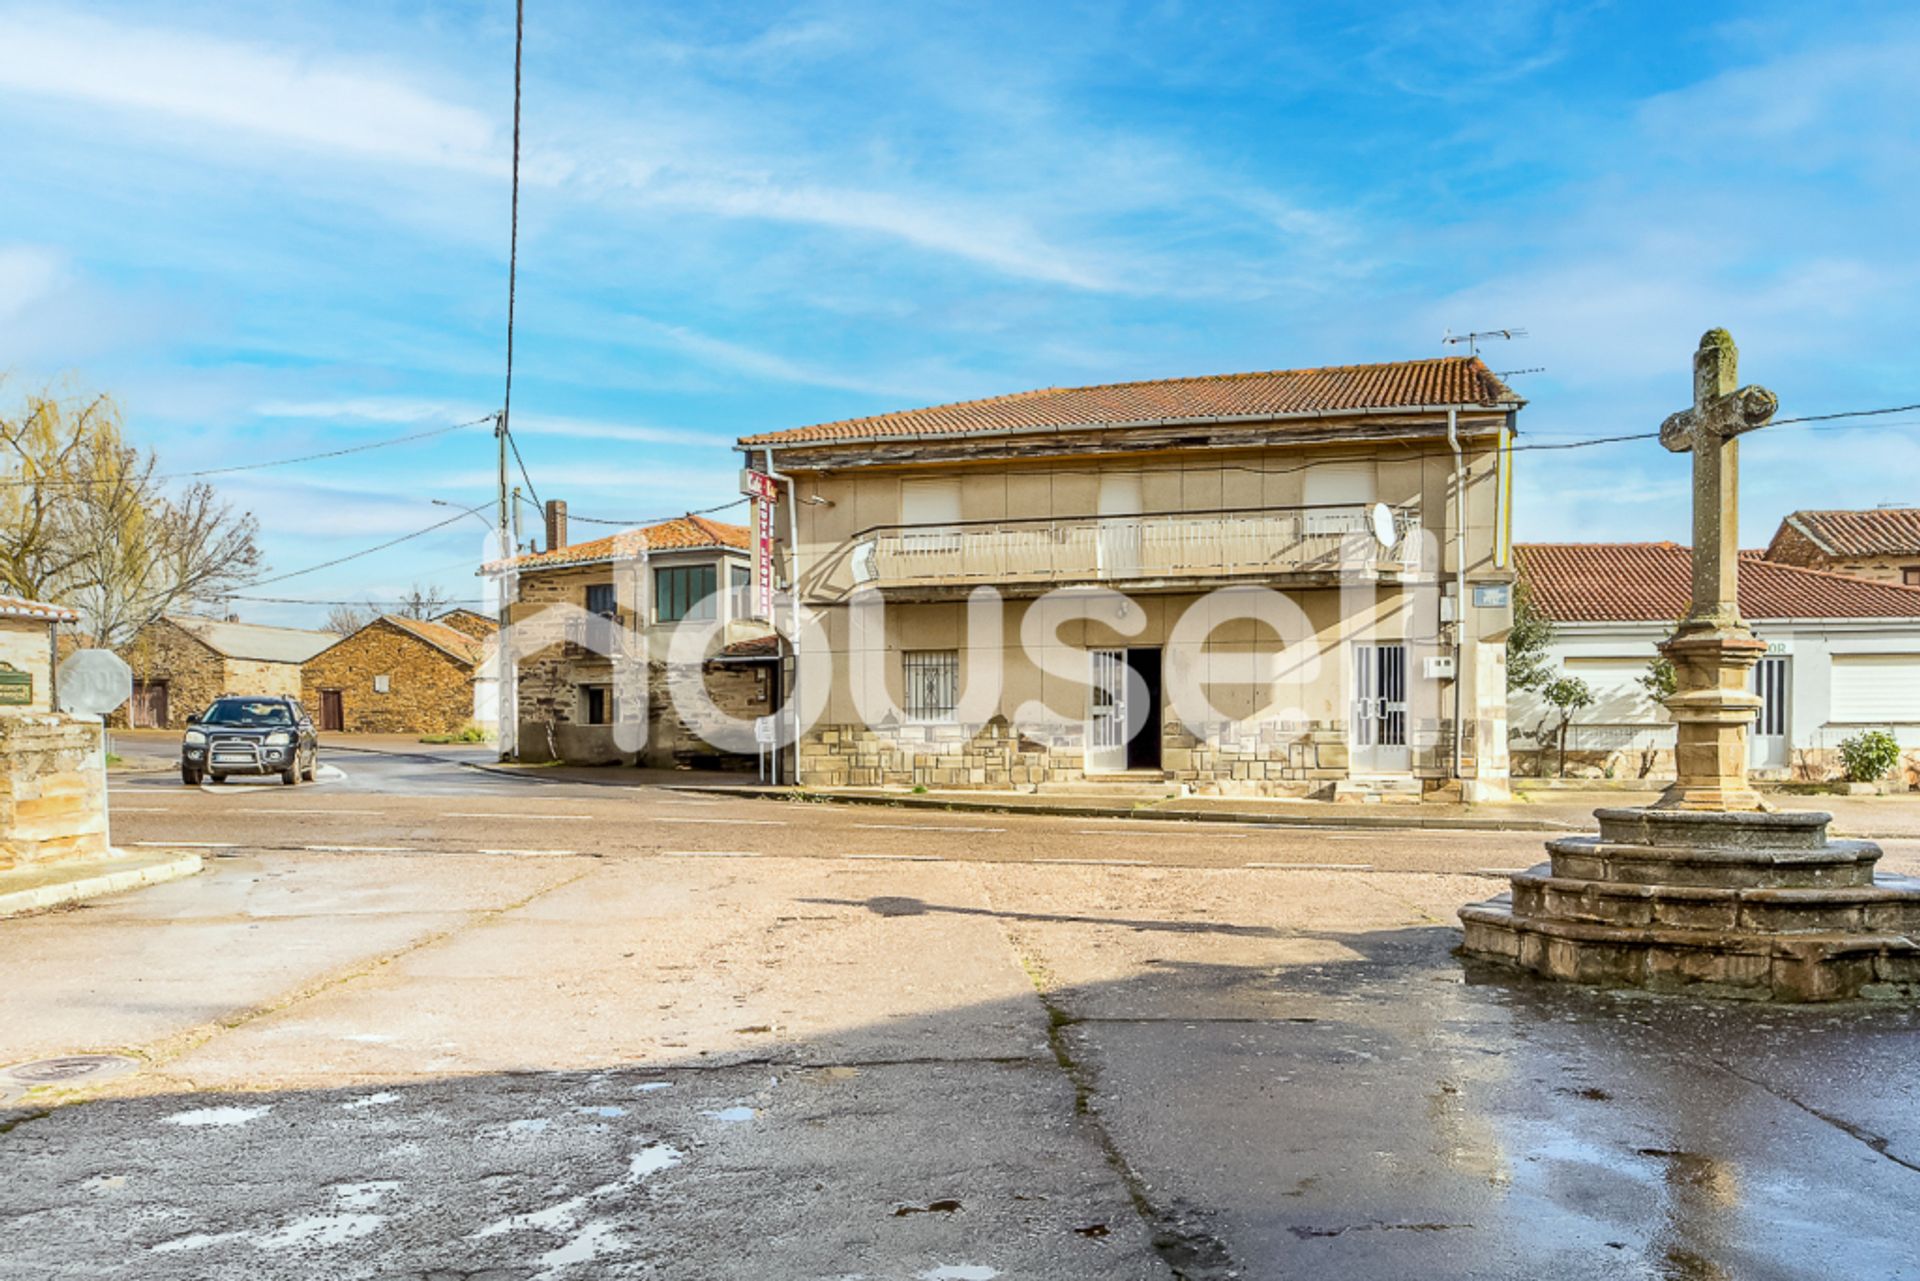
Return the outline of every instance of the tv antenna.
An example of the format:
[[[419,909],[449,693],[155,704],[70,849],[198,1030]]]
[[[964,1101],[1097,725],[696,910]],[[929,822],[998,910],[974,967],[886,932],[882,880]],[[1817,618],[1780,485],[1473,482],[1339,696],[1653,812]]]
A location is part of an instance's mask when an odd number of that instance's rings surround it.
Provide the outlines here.
[[[1503,328],[1456,335],[1449,331],[1443,332],[1442,345],[1457,345],[1465,342],[1469,347],[1470,355],[1477,355],[1479,342],[1495,339],[1510,340],[1527,336],[1528,332],[1525,328]]]

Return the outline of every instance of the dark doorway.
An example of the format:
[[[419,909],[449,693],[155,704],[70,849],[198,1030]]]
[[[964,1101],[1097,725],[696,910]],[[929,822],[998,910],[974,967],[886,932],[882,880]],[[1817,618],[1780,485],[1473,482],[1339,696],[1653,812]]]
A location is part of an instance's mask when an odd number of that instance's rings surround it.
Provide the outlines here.
[[[322,689],[320,693],[320,730],[337,732],[344,731],[344,721],[342,691],[335,689]]]
[[[1126,652],[1127,667],[1139,678],[1140,687],[1144,692],[1144,703],[1138,726],[1127,740],[1126,765],[1129,770],[1159,770],[1162,766],[1162,737],[1161,714],[1162,692],[1162,651],[1158,648],[1129,648]],[[1135,714],[1131,705],[1132,691],[1129,691],[1128,719],[1133,721]]]
[[[135,681],[129,711],[129,724],[131,728],[167,728],[169,713],[168,684],[164,681]]]

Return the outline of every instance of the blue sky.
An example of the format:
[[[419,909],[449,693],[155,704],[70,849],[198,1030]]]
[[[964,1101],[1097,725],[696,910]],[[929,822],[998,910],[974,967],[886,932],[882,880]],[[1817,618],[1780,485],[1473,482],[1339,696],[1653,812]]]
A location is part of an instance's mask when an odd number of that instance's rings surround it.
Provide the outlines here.
[[[1905,5],[1561,5],[599,4],[529,3],[514,421],[539,494],[612,521],[664,515],[733,498],[736,434],[1032,387],[1437,355],[1442,331],[1524,325],[1531,336],[1488,353],[1532,402],[1521,423],[1534,440],[1649,430],[1688,399],[1688,352],[1707,326],[1732,328],[1749,378],[1775,388],[1788,415],[1920,401],[1914,215],[1920,196],[1920,19]],[[0,135],[8,140],[0,238],[0,396],[62,378],[121,397],[132,433],[176,471],[341,447],[490,413],[502,390],[512,3],[12,6],[0,0]],[[273,572],[290,572],[417,529],[490,495],[491,439],[473,428],[410,446],[227,479],[224,490],[261,519]],[[1791,508],[1920,501],[1919,413],[1867,428],[1762,431],[1744,444],[1744,541],[1758,543]],[[1685,538],[1686,461],[1643,443],[1525,457],[1518,520],[1523,538]],[[468,596],[481,525],[468,521],[377,555],[260,590],[302,598],[389,597],[419,579]],[[260,621],[317,622],[322,608],[248,605]]]

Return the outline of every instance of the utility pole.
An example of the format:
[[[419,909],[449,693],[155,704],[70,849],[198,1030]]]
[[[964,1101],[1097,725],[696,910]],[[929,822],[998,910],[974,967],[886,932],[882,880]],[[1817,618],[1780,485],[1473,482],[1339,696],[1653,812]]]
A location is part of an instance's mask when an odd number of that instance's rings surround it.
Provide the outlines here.
[[[517,756],[517,708],[516,667],[511,650],[510,599],[515,577],[506,563],[517,553],[517,539],[510,543],[510,522],[517,518],[517,510],[512,502],[508,484],[508,442],[506,413],[504,409],[496,415],[498,511],[496,525],[496,559],[504,564],[494,578],[499,590],[496,644],[496,706],[497,732],[502,760]]]

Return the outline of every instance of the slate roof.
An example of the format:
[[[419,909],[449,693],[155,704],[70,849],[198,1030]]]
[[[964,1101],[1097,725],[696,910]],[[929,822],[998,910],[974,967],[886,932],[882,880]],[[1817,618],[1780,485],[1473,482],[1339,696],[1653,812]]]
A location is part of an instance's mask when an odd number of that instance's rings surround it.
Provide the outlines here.
[[[511,568],[520,571],[559,566],[589,564],[639,554],[643,548],[650,551],[680,551],[713,548],[747,550],[751,536],[748,527],[719,522],[691,514],[661,523],[555,549],[484,565],[482,573]]]
[[[339,633],[224,621],[188,615],[170,615],[166,620],[187,631],[223,656],[236,659],[290,663],[302,663],[342,639]]]
[[[794,444],[898,438],[962,436],[1152,424],[1163,421],[1247,420],[1375,410],[1388,411],[1438,406],[1515,407],[1525,403],[1475,356],[1169,379],[1078,388],[1048,388],[985,399],[813,425],[740,438],[739,445]]]
[[[44,622],[77,622],[79,618],[78,612],[63,606],[10,596],[0,596],[0,618],[21,619]]]
[[[1920,508],[1880,508],[1864,510],[1804,510],[1791,513],[1783,523],[1797,528],[1831,556],[1852,557],[1920,553]]]
[[[1632,543],[1520,544],[1515,547],[1519,570],[1535,606],[1559,622],[1672,622],[1686,612],[1691,602],[1691,549],[1673,542]],[[1742,552],[1739,565],[1739,601],[1742,614],[1749,619],[1838,618],[1920,618],[1920,589],[1781,564]]]

